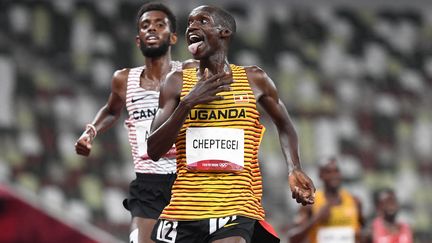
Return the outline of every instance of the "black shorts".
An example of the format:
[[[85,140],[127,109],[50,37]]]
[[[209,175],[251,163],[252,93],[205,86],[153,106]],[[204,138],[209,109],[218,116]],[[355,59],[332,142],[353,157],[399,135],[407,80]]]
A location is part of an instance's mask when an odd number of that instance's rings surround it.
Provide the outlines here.
[[[159,219],[152,232],[152,238],[155,242],[176,243],[209,243],[219,239],[235,236],[240,236],[244,238],[247,243],[251,243],[251,239],[254,229],[254,225],[257,220],[241,216],[229,216],[229,217],[209,219],[194,221],[180,221]]]
[[[136,173],[136,179],[131,182],[129,186],[129,197],[123,201],[123,206],[131,212],[132,217],[140,217],[144,218],[157,219],[166,205],[169,203],[171,196],[171,188],[176,177],[176,174],[148,174]]]
[[[281,242],[276,232],[270,224],[264,220],[259,220],[261,221],[256,221],[254,228],[254,232],[252,238],[251,243],[277,243]]]

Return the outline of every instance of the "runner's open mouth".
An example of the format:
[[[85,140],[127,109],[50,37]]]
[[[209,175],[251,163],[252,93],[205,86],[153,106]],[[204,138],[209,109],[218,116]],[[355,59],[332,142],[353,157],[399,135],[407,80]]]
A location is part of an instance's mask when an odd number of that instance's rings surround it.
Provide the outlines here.
[[[188,40],[189,38],[189,43],[190,43],[188,47],[189,51],[193,54],[197,54],[196,53],[199,47],[203,42],[203,38],[195,34],[190,34]]]
[[[193,34],[189,35],[189,41],[191,44],[199,42],[203,40],[203,38],[196,34]]]
[[[145,39],[146,43],[150,44],[154,44],[158,42],[159,41],[159,37],[156,35],[148,35],[150,36],[146,36]]]

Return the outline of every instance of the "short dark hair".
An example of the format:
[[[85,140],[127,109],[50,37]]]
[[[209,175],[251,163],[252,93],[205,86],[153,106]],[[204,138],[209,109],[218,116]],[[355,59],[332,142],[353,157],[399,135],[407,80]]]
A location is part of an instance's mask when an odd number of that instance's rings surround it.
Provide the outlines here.
[[[233,35],[236,33],[236,22],[234,18],[229,12],[225,10],[220,8],[216,8],[216,13],[220,18],[219,20],[222,25],[230,29],[231,30]]]
[[[137,31],[139,31],[140,27],[139,28],[140,19],[144,13],[151,11],[160,11],[165,13],[170,23],[169,22],[170,31],[174,33],[176,33],[176,18],[172,11],[165,5],[161,3],[151,2],[147,2],[140,7],[140,9],[137,14],[136,21],[137,27]]]
[[[211,13],[214,14],[215,20],[217,23],[222,25],[222,26],[227,28],[232,31],[232,35],[234,35],[236,32],[236,22],[233,16],[227,11],[219,7],[213,6],[205,6],[205,9]]]
[[[383,195],[384,194],[395,194],[395,192],[392,188],[386,187],[382,188],[381,188],[374,191],[372,196],[374,205],[375,207],[379,207],[378,206]]]
[[[319,170],[321,170],[323,169],[332,162],[336,163],[336,164],[339,168],[339,164],[338,159],[336,156],[332,155],[330,156],[326,156],[319,160],[318,161],[318,166]]]

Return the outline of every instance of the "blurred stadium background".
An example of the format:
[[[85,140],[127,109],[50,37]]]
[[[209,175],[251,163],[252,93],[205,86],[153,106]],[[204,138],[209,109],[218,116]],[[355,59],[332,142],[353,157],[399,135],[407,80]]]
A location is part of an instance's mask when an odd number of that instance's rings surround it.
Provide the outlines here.
[[[256,64],[268,72],[273,79],[295,123],[300,139],[303,165],[318,185],[316,162],[328,155],[337,155],[341,163],[346,186],[363,201],[365,215],[369,217],[374,213],[370,195],[374,189],[384,186],[394,187],[401,203],[400,218],[412,225],[417,242],[432,242],[432,44],[432,3],[426,0],[396,1],[351,0],[305,1],[282,0],[254,1],[203,1],[165,1],[178,16],[179,44],[174,48],[173,58],[182,60],[190,58],[184,43],[184,32],[188,11],[205,2],[224,7],[236,16],[238,33],[231,47],[230,62],[246,65]],[[141,65],[144,61],[134,43],[136,12],[143,1],[131,0],[51,0],[1,0],[0,8],[0,225],[22,235],[29,234],[37,242],[36,232],[22,230],[24,224],[14,222],[21,208],[9,206],[8,202],[27,204],[98,242],[127,242],[130,216],[121,203],[134,176],[126,130],[120,122],[105,134],[98,135],[91,156],[87,159],[74,154],[74,144],[85,126],[108,98],[111,75],[116,69]],[[268,125],[260,156],[265,186],[264,203],[269,220],[283,237],[298,206],[291,200],[287,185],[287,176],[275,130],[265,116],[264,123]],[[24,214],[26,226],[31,228],[42,222],[40,214]],[[45,234],[52,234],[55,228],[45,227]]]

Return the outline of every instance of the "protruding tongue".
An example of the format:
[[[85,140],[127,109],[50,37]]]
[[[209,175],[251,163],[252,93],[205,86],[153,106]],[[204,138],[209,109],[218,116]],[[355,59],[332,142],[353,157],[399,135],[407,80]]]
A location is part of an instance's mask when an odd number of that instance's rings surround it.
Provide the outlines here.
[[[193,43],[188,46],[188,50],[194,55],[196,53],[199,46],[199,45],[203,43],[203,41],[198,41],[200,42]]]

